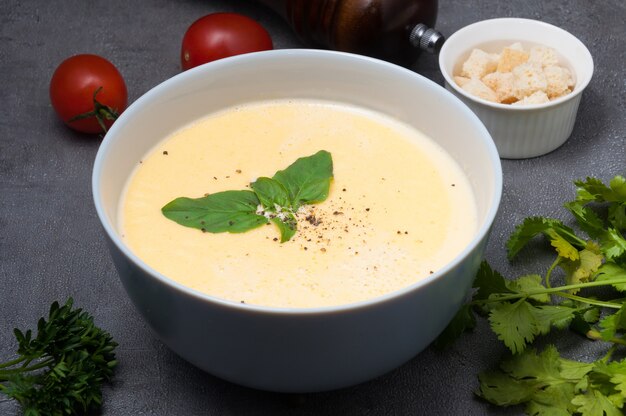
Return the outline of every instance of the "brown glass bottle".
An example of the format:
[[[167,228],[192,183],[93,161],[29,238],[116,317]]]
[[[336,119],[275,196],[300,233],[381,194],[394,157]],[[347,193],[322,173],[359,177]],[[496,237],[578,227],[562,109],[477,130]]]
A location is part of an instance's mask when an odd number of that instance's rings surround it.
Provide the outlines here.
[[[423,48],[436,53],[443,42],[443,36],[431,29],[436,21],[438,5],[437,0],[257,0],[278,12],[290,25],[303,42],[314,47],[326,48],[372,56],[405,65],[412,63]]]

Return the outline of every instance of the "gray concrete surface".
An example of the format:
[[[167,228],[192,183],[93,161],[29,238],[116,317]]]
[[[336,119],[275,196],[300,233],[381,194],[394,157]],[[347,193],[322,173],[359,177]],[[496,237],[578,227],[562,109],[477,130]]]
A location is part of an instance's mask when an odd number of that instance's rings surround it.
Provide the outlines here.
[[[149,330],[128,300],[113,268],[91,199],[90,178],[92,165],[100,140],[71,132],[56,117],[49,102],[48,84],[54,68],[65,58],[76,53],[102,54],[118,66],[127,81],[131,102],[153,87],[179,72],[179,46],[186,27],[198,17],[214,11],[236,11],[257,19],[271,31],[276,48],[303,47],[279,16],[249,0],[110,0],[105,2],[14,0],[0,1],[0,249],[0,359],[10,359],[16,346],[11,333],[13,327],[32,327],[53,300],[74,296],[76,304],[91,312],[99,324],[111,332],[119,343],[119,363],[114,382],[105,388],[102,415],[489,415],[522,414],[521,408],[497,409],[474,398],[478,372],[493,365],[506,352],[484,322],[444,353],[429,348],[392,373],[355,387],[320,394],[286,395],[257,391],[233,385],[198,370],[168,350]],[[535,215],[569,218],[561,205],[573,196],[572,180],[592,176],[606,180],[626,170],[625,3],[621,0],[588,1],[496,0],[440,0],[438,29],[448,35],[465,25],[486,18],[512,16],[539,19],[559,26],[578,36],[592,51],[596,67],[592,82],[585,93],[573,134],[566,144],[547,156],[525,160],[503,160],[504,196],[486,257],[497,269],[509,276],[541,271],[548,260],[541,249],[527,251],[514,264],[506,261],[504,243],[515,225],[525,217]],[[566,333],[549,337],[570,357],[592,360],[603,347]],[[413,69],[436,82],[442,82],[435,57],[423,56]],[[19,415],[19,407],[0,397],[0,415]]]

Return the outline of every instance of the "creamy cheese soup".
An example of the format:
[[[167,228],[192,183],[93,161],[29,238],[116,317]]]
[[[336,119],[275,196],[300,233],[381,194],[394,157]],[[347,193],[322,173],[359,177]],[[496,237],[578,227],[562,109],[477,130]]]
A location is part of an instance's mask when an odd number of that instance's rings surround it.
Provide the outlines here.
[[[363,301],[406,287],[426,277],[455,257],[471,239],[477,227],[475,202],[467,179],[452,158],[430,139],[414,129],[382,114],[347,105],[314,101],[287,100],[252,103],[213,114],[186,127],[168,137],[140,161],[128,184],[120,209],[120,229],[125,242],[137,256],[154,269],[185,286],[210,295],[235,302],[276,307],[318,307]],[[330,151],[334,165],[334,176],[327,201],[308,206],[298,217],[298,231],[291,240],[281,244],[277,227],[272,224],[238,234],[214,234],[182,226],[166,218],[160,209],[176,197],[200,198],[207,193],[249,189],[249,183],[261,176],[272,176],[301,157],[311,155],[320,150]]]

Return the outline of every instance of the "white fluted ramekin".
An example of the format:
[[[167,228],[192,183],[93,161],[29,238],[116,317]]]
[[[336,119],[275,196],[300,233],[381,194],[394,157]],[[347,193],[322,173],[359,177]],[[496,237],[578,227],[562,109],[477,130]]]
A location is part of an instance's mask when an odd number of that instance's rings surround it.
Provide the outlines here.
[[[491,135],[502,158],[517,159],[535,157],[551,152],[566,142],[572,132],[583,91],[590,82],[594,68],[592,56],[583,43],[569,32],[550,24],[534,20],[518,18],[497,18],[478,22],[465,27],[452,34],[442,47],[439,56],[439,65],[445,80],[445,87],[463,101],[484,123]],[[536,45],[544,45],[556,50],[561,60],[561,64],[571,70],[575,80],[575,86],[572,92],[548,103],[522,106],[494,103],[471,95],[462,89],[455,83],[453,76],[459,74],[463,63],[475,47],[490,52],[498,52],[514,42],[519,42],[526,48]]]

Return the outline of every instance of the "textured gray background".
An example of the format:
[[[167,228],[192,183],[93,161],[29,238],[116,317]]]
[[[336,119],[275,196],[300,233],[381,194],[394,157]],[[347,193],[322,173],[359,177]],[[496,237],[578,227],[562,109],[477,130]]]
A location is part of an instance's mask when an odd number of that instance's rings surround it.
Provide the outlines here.
[[[499,410],[473,398],[477,374],[506,352],[482,321],[474,333],[465,336],[451,349],[441,353],[429,348],[397,370],[375,380],[348,389],[320,394],[290,395],[268,393],[239,387],[200,371],[170,352],[141,320],[125,294],[111,262],[92,203],[90,185],[91,168],[100,140],[70,132],[55,116],[48,100],[48,83],[54,69],[64,58],[77,53],[95,53],[105,56],[119,68],[127,82],[131,102],[156,85],[179,72],[179,46],[186,27],[199,16],[216,11],[236,11],[257,19],[271,31],[276,48],[302,47],[287,25],[274,13],[250,1],[181,0],[36,1],[1,0],[0,11],[0,359],[10,359],[15,348],[12,327],[32,327],[53,300],[74,296],[76,304],[95,314],[96,322],[111,332],[120,345],[118,350],[119,364],[114,383],[105,388],[102,415],[246,415],[265,414],[288,415],[478,415],[521,414],[521,408]],[[584,95],[573,135],[565,145],[547,156],[525,160],[503,160],[504,194],[486,258],[506,275],[542,271],[548,260],[539,249],[527,251],[514,264],[507,263],[503,244],[515,225],[528,215],[539,215],[568,218],[561,205],[573,196],[572,180],[592,175],[605,180],[626,170],[625,31],[626,10],[624,0],[588,1],[500,0],[440,0],[437,29],[448,35],[472,22],[488,18],[513,16],[541,19],[574,33],[590,48],[596,64],[593,80]],[[566,333],[551,338],[567,356],[593,360],[603,347]],[[413,69],[436,82],[442,82],[435,57],[423,56]],[[0,398],[0,415],[18,415],[18,407]]]

